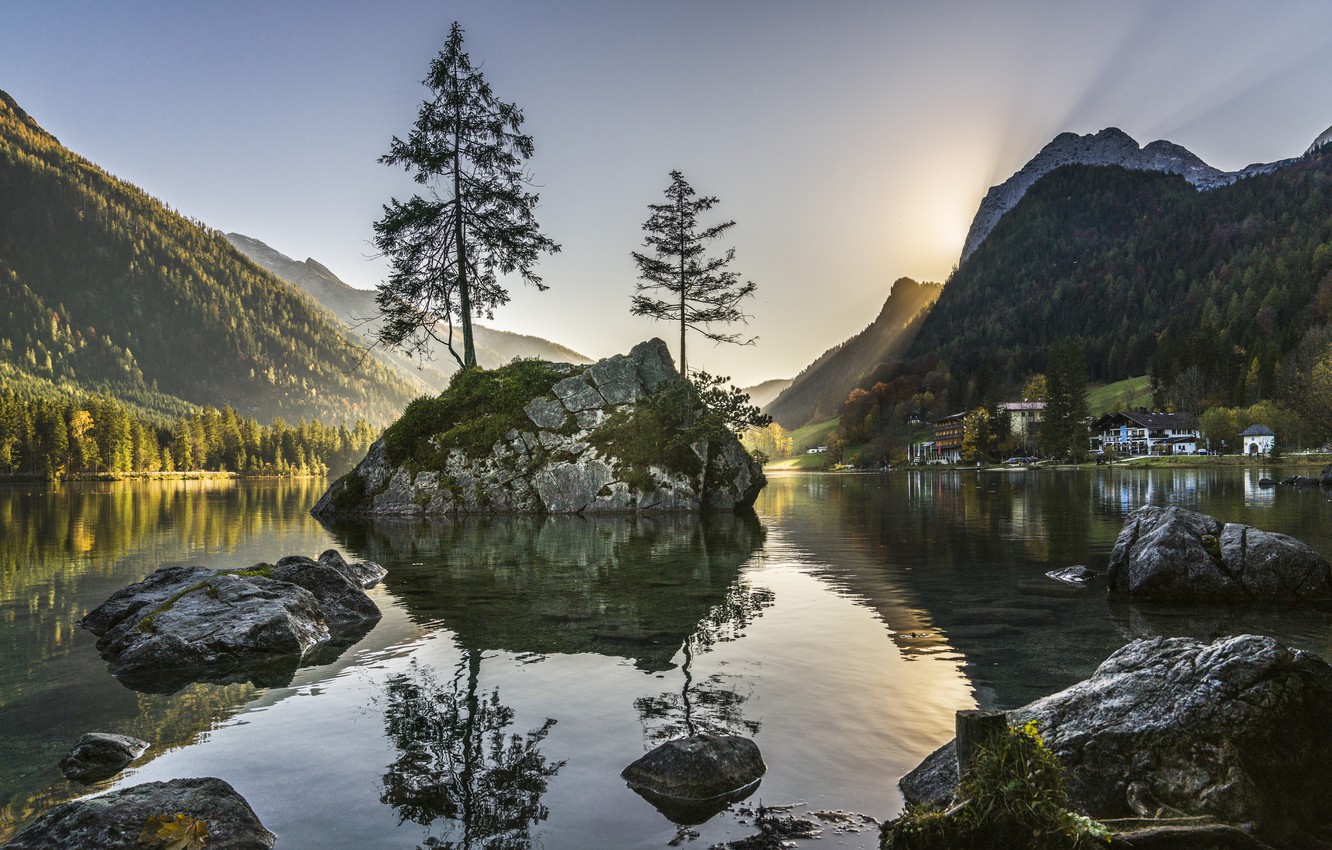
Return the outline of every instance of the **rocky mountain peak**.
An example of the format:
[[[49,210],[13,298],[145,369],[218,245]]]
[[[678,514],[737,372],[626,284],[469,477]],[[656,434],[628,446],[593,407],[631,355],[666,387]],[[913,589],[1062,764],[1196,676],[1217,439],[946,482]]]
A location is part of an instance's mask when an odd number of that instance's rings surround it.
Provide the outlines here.
[[[982,201],[966,238],[962,255],[963,261],[976,250],[1003,216],[1019,202],[1029,188],[1046,174],[1066,165],[1116,165],[1127,169],[1179,174],[1201,192],[1233,183],[1244,177],[1277,169],[1292,160],[1252,165],[1235,172],[1224,172],[1209,165],[1186,148],[1165,140],[1154,141],[1142,148],[1127,132],[1115,127],[1108,127],[1095,134],[1079,135],[1069,132],[1059,134],[1022,168],[1005,181],[991,188]]]
[[[1306,151],[1305,156],[1309,155],[1327,145],[1332,143],[1332,128],[1331,126],[1317,137]]]

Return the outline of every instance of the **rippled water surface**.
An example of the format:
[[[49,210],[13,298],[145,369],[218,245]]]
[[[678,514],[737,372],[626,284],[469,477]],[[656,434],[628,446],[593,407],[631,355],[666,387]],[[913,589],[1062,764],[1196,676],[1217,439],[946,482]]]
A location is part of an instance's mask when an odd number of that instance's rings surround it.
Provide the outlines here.
[[[901,809],[896,779],[951,735],[954,711],[978,705],[1014,706],[1076,682],[1129,638],[1158,634],[1271,633],[1332,658],[1330,616],[1317,608],[1192,608],[1110,603],[1099,585],[1076,590],[1045,579],[1044,571],[1079,563],[1102,570],[1126,512],[1142,503],[1179,504],[1301,538],[1332,553],[1332,504],[1324,492],[1258,489],[1262,469],[1213,471],[939,472],[774,477],[749,518],[501,519],[452,523],[381,522],[324,527],[307,515],[322,482],[184,482],[0,486],[0,838],[58,801],[89,791],[62,779],[54,765],[80,733],[93,730],[127,733],[152,741],[153,748],[120,777],[93,790],[185,776],[218,775],[240,790],[284,847],[624,848],[707,845],[750,834],[744,811],[727,810],[701,824],[674,822],[624,785],[619,770],[659,742],[697,729],[753,736],[770,768],[749,803],[794,804],[796,813],[843,810],[886,819]],[[301,669],[282,687],[196,684],[170,695],[135,693],[112,678],[77,619],[116,589],[166,565],[242,566],[332,547],[385,564],[390,575],[372,594],[385,616],[368,635],[330,660]],[[839,832],[829,823],[813,846],[872,848],[876,831]]]

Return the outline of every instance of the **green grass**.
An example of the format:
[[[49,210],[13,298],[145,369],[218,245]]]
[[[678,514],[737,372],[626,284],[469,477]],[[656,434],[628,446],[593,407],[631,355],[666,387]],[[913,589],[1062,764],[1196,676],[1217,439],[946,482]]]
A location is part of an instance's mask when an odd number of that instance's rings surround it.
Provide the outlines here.
[[[827,455],[823,454],[810,455],[806,454],[800,454],[788,459],[771,462],[764,467],[765,471],[772,471],[795,470],[800,471],[821,470],[825,467]]]
[[[810,424],[791,432],[793,443],[793,451],[798,454],[802,454],[809,448],[821,445],[825,445],[839,423],[838,419],[834,418],[822,422]]]
[[[1091,388],[1088,393],[1088,413],[1093,416],[1099,416],[1105,413],[1120,410],[1129,410],[1139,407],[1151,407],[1150,377],[1144,375],[1130,378],[1102,386]]]
[[[826,444],[839,423],[838,419],[834,418],[808,425],[789,433],[793,442],[793,454],[791,458],[771,462],[764,466],[766,470],[822,470],[827,464],[827,454],[807,454],[807,449]]]

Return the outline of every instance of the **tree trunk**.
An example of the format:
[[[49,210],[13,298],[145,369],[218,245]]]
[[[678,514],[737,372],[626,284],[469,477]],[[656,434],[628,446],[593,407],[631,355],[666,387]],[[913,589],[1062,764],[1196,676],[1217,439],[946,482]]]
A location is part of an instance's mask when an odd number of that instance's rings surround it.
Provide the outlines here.
[[[681,324],[680,333],[680,376],[687,379],[686,343],[686,293],[685,256],[685,240],[683,230],[683,219],[684,211],[683,196],[678,196],[677,201],[677,217],[681,224],[679,260],[680,270],[680,320]]]
[[[460,307],[463,336],[464,356],[463,368],[467,369],[476,367],[476,358],[472,332],[470,286],[467,273],[467,254],[464,240],[465,236],[461,190],[461,168],[459,147],[461,142],[461,115],[456,115],[454,120],[453,175],[454,225],[460,299]],[[455,100],[457,96],[457,73],[455,67],[454,76]]]

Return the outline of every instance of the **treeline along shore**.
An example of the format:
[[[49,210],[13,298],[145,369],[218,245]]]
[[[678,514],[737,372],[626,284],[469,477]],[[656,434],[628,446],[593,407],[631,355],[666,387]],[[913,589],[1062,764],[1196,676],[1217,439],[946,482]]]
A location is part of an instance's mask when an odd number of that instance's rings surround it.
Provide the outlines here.
[[[230,473],[245,477],[317,475],[343,472],[363,456],[377,434],[365,420],[358,418],[352,426],[324,424],[317,419],[290,424],[279,418],[267,426],[240,415],[230,407],[204,407],[170,421],[139,417],[109,395],[92,395],[74,401],[23,397],[10,390],[0,391],[0,478],[15,480],[60,480],[98,478],[189,476],[206,473]]]

